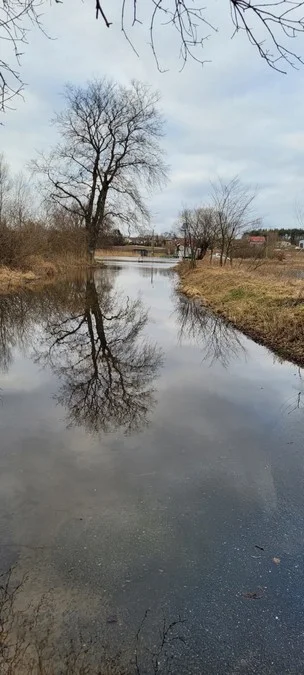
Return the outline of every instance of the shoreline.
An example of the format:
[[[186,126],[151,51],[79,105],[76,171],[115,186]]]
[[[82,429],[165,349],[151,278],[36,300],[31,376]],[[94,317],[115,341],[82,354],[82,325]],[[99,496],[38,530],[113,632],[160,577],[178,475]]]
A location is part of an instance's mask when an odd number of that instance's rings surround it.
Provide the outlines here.
[[[46,285],[54,283],[58,280],[81,272],[90,266],[82,257],[77,258],[69,256],[65,257],[64,256],[53,260],[37,259],[33,265],[32,269],[25,270],[0,266],[0,294],[3,295],[27,288],[34,289],[40,288]]]
[[[288,360],[301,367],[304,367],[304,296],[304,282],[296,279],[290,280],[282,280],[271,273],[261,276],[257,272],[242,268],[223,268],[201,264],[193,269],[183,263],[176,267],[179,278],[178,290],[188,297],[199,299],[202,303],[225,321],[259,344],[269,349],[280,358]]]

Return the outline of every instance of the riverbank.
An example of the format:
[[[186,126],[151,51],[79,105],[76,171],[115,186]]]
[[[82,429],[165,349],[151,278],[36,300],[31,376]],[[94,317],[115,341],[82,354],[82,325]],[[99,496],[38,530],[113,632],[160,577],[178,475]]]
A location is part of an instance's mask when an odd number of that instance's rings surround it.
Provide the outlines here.
[[[285,276],[285,269],[277,265],[270,265],[257,268],[246,266],[225,267],[211,266],[202,261],[193,271],[187,263],[179,264],[178,269],[180,277],[179,289],[189,297],[198,297],[206,305],[234,326],[256,341],[271,349],[280,356],[290,360],[299,365],[304,366],[304,280]]]
[[[0,267],[0,293],[6,293],[12,290],[16,290],[26,286],[32,286],[34,287],[57,280],[59,276],[63,277],[67,275],[73,274],[78,270],[86,268],[88,263],[85,256],[76,256],[69,254],[54,257],[51,259],[46,259],[40,256],[33,256],[29,258],[25,269],[20,269],[3,266]]]

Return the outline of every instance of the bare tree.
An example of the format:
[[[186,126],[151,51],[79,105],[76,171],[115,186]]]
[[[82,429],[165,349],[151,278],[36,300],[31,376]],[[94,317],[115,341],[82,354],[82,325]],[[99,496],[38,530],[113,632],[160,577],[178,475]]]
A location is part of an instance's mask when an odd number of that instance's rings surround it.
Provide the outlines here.
[[[11,187],[8,205],[8,210],[10,226],[20,229],[30,217],[32,215],[33,207],[33,196],[31,192],[31,187],[28,178],[23,172],[20,172],[14,176],[11,182]]]
[[[217,218],[213,209],[208,207],[201,207],[191,209],[187,208],[183,210],[180,216],[180,229],[184,232],[186,244],[190,249],[192,266],[195,266],[197,259],[202,260],[206,254],[208,249],[213,247],[217,238],[218,226]]]
[[[123,224],[133,225],[149,217],[144,198],[153,188],[162,184],[166,178],[166,168],[159,142],[162,133],[163,121],[157,107],[159,96],[142,83],[134,82],[127,88],[106,80],[90,82],[85,89],[68,86],[65,91],[66,109],[55,118],[61,139],[58,145],[48,157],[42,155],[33,167],[47,178],[46,188],[49,200],[82,217],[87,233],[87,244],[89,256],[93,259],[98,237],[105,223],[109,219],[119,227]]]
[[[226,264],[228,257],[232,265],[233,249],[233,243],[236,238],[240,236],[242,232],[260,222],[253,214],[253,203],[256,195],[251,189],[241,183],[238,177],[234,177],[229,183],[225,183],[220,177],[216,182],[212,184],[212,194],[213,206],[217,222],[217,228],[220,244],[220,265]]]
[[[209,35],[217,30],[217,26],[213,24],[208,15],[208,8],[198,6],[191,0],[167,0],[166,5],[160,0],[119,0],[118,8],[122,33],[134,51],[138,55],[132,36],[132,28],[136,25],[149,32],[151,49],[158,69],[161,71],[159,43],[163,40],[163,27],[167,30],[171,28],[175,34],[180,47],[180,56],[182,69],[190,58],[202,64],[206,59],[202,50]],[[293,45],[293,41],[304,33],[304,21],[303,14],[304,0],[271,0],[263,4],[256,0],[228,0],[227,8],[231,16],[233,36],[240,32],[245,33],[250,42],[270,67],[285,74],[287,66],[295,67],[303,63],[302,57]],[[0,109],[5,110],[15,95],[22,92],[24,85],[19,71],[21,55],[28,40],[29,30],[33,24],[44,31],[41,16],[42,9],[52,4],[52,0],[0,0],[0,39],[6,46],[7,57],[3,56],[0,60]],[[91,0],[91,6],[97,19],[101,19],[108,29],[115,21],[116,9],[107,10],[104,0]],[[69,0],[53,0],[53,4],[69,3]],[[75,9],[71,1],[71,15]]]
[[[11,180],[9,170],[9,166],[5,159],[4,154],[0,152],[0,228],[3,224],[5,219],[5,214],[9,195],[11,188]]]

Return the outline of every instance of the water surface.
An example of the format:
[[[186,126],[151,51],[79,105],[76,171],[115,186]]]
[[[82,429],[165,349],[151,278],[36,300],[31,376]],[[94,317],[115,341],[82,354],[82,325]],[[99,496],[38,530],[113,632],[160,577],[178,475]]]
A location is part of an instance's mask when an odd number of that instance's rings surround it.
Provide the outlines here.
[[[148,609],[144,638],[151,645],[164,618],[169,621],[182,620],[184,643],[176,642],[172,672],[217,675],[229,673],[304,673],[303,554],[304,509],[303,384],[301,371],[291,364],[279,362],[273,355],[175,291],[176,276],[168,264],[112,263],[96,272],[95,279],[61,282],[40,292],[26,291],[0,298],[1,437],[0,484],[1,572],[14,565],[19,575],[27,574],[24,592],[31,602],[50,590],[56,625],[64,635],[79,631],[116,644],[131,643]]]

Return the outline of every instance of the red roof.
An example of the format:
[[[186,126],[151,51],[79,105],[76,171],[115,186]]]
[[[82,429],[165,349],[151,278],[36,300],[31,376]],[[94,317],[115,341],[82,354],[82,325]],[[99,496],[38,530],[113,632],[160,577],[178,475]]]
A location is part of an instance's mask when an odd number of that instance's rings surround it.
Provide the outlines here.
[[[250,242],[257,243],[265,243],[266,238],[264,237],[266,236],[250,236],[249,239]]]

